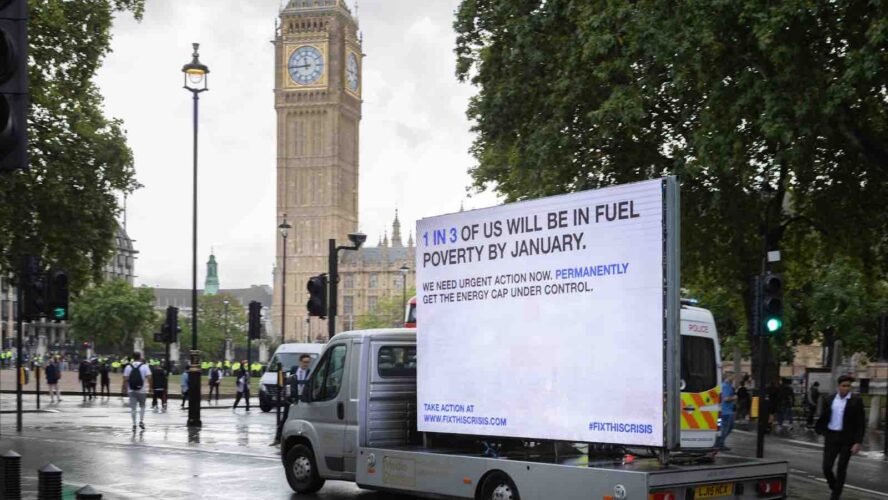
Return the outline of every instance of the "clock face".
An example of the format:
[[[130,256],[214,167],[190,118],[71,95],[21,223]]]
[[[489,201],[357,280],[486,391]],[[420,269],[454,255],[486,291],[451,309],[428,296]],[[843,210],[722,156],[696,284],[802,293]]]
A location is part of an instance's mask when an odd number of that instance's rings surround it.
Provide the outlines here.
[[[311,84],[317,81],[321,78],[323,72],[324,66],[323,56],[319,50],[312,46],[302,46],[295,50],[291,55],[288,62],[288,71],[293,81],[299,84],[306,85]]]
[[[351,91],[356,92],[358,87],[358,83],[359,71],[357,57],[354,53],[349,53],[348,56],[346,71],[346,82],[348,87]]]

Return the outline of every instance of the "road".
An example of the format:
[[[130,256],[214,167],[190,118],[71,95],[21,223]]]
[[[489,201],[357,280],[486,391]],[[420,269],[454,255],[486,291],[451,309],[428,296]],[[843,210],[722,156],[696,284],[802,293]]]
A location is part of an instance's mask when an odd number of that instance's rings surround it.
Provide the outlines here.
[[[286,483],[276,447],[270,446],[275,430],[275,415],[253,411],[248,414],[242,409],[232,412],[230,399],[202,410],[203,428],[191,433],[185,426],[187,412],[173,404],[167,413],[149,411],[146,415],[146,430],[133,433],[128,410],[117,396],[84,404],[80,398],[71,397],[56,405],[42,405],[43,412],[24,414],[24,428],[22,434],[15,433],[15,415],[0,413],[0,454],[12,448],[22,455],[25,491],[36,492],[36,469],[50,462],[64,470],[65,488],[69,491],[88,483],[108,499],[262,498],[275,500],[295,498]],[[790,460],[790,499],[828,498],[825,485],[819,477],[820,448],[818,444],[798,439],[787,440],[768,436],[765,457]],[[852,459],[845,500],[888,499],[888,464],[877,451]],[[362,490],[349,483],[330,481],[316,498],[333,500],[344,499],[379,500],[392,496]],[[755,449],[755,435],[737,430],[729,439],[730,454],[752,456]],[[0,411],[14,410],[14,396],[3,393],[0,397]],[[25,409],[34,409],[33,396],[25,396]]]

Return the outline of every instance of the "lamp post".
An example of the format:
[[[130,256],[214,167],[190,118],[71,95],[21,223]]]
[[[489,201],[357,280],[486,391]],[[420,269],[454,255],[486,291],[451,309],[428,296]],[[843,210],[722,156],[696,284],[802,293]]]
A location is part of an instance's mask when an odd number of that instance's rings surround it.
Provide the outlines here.
[[[223,358],[227,359],[228,350],[230,345],[231,341],[228,334],[228,325],[229,327],[228,318],[228,312],[229,308],[230,300],[226,298],[223,300],[224,310],[224,323],[225,321],[224,332],[225,341],[224,345],[225,351],[223,354]]]
[[[282,284],[281,305],[281,341],[282,343],[286,342],[285,335],[285,324],[286,318],[285,314],[286,306],[286,280],[287,250],[287,242],[288,232],[291,226],[287,221],[286,213],[284,214],[282,223],[278,227],[283,240]]]
[[[200,410],[200,378],[201,374],[200,365],[200,354],[197,343],[198,325],[197,270],[197,200],[198,190],[197,186],[198,158],[198,108],[199,94],[208,90],[207,85],[209,69],[199,61],[198,43],[193,43],[192,61],[184,65],[182,69],[184,80],[183,88],[191,92],[193,97],[193,233],[192,274],[192,347],[190,355],[189,386],[189,411],[187,425],[191,427],[201,427]]]
[[[328,285],[329,289],[328,300],[328,341],[335,335],[335,322],[337,310],[338,278],[338,252],[341,250],[359,250],[361,246],[366,240],[366,235],[362,233],[351,233],[347,235],[352,244],[351,246],[336,246],[336,239],[329,239],[328,274]]]
[[[406,318],[406,278],[410,268],[405,264],[399,268],[402,276],[402,313]],[[403,327],[403,321],[401,325]]]

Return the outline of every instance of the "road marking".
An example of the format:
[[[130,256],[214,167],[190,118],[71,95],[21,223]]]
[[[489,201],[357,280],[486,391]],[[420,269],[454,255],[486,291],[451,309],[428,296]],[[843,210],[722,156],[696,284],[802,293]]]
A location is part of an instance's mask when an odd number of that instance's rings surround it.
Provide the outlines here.
[[[826,480],[823,478],[813,476],[806,472],[795,469],[790,469],[790,472],[795,473],[793,477],[804,480],[824,484],[826,484]],[[888,493],[864,488],[845,483],[844,488],[862,492],[872,495],[876,495],[883,498],[888,498]],[[797,473],[801,471],[801,475]]]
[[[189,448],[185,448],[169,445],[150,444],[129,442],[131,443],[105,442],[72,438],[59,439],[20,435],[9,439],[24,439],[48,442],[77,442],[117,448],[129,448],[136,447],[162,449],[178,451],[188,453],[199,453],[223,455],[240,456],[253,458],[261,460],[279,462],[280,458],[278,457],[241,452]]]

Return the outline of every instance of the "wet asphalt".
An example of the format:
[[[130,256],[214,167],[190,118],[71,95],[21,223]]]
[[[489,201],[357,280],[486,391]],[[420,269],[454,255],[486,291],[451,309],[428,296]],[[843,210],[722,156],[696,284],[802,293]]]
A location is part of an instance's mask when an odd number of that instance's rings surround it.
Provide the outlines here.
[[[230,407],[234,400],[221,400],[218,406],[204,404],[201,414],[202,426],[198,431],[186,428],[187,410],[180,409],[179,402],[169,401],[167,412],[148,410],[145,416],[146,429],[133,432],[129,409],[118,396],[85,403],[78,397],[63,397],[61,404],[48,404],[42,397],[41,412],[24,414],[22,433],[15,432],[15,415],[4,412],[15,409],[14,395],[2,394],[0,400],[0,454],[11,449],[22,455],[22,474],[25,493],[36,499],[37,469],[49,462],[63,470],[63,480],[68,493],[88,483],[108,499],[181,499],[188,498],[227,499],[297,499],[287,484],[279,457],[279,447],[270,446],[275,430],[275,412],[262,413],[255,405],[248,414],[242,407],[234,413]],[[349,483],[330,481],[316,499],[384,499],[376,493],[364,491]],[[35,410],[34,396],[26,396],[24,408]]]
[[[262,413],[255,405],[248,414],[242,407],[235,412],[231,410],[232,399],[221,399],[219,405],[204,403],[201,414],[203,426],[197,431],[186,428],[187,411],[180,409],[179,401],[170,400],[167,412],[148,409],[145,417],[146,429],[133,432],[129,409],[119,397],[104,398],[84,403],[80,396],[64,396],[61,404],[48,404],[48,398],[42,397],[41,411],[36,411],[34,395],[24,396],[23,432],[15,432],[15,414],[7,412],[15,409],[15,395],[0,393],[0,454],[12,449],[21,454],[25,498],[36,498],[38,468],[50,462],[63,470],[66,498],[73,498],[74,489],[90,484],[107,499],[299,499],[288,487],[278,454],[279,447],[269,446],[275,432],[275,413]],[[783,436],[767,436],[765,457],[790,461],[790,499],[828,499],[828,491],[819,471],[822,452],[816,436],[803,433]],[[852,459],[846,492],[842,497],[847,500],[888,499],[888,463],[873,439],[868,450]],[[362,490],[350,483],[329,480],[320,493],[308,498],[379,500],[393,496]],[[728,454],[753,457],[755,450],[755,434],[741,430],[731,435],[726,443],[733,448]]]

